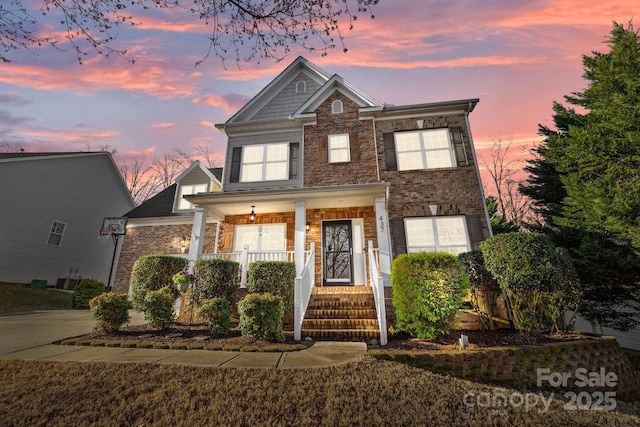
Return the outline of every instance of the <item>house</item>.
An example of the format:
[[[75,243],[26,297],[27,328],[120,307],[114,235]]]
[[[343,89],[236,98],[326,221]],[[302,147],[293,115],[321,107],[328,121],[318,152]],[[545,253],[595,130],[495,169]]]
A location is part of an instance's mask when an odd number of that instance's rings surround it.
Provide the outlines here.
[[[115,274],[114,291],[120,293],[130,292],[129,282],[134,262],[141,256],[155,254],[171,254],[185,257],[189,247],[194,215],[193,206],[182,196],[199,192],[220,191],[221,186],[222,168],[207,168],[197,161],[179,175],[175,183],[123,215],[128,218],[127,233],[124,237]],[[210,217],[205,227],[205,237],[206,243],[203,248],[206,253],[218,252],[216,241],[216,228],[220,224]]]
[[[133,208],[135,204],[109,152],[90,152],[32,153],[22,152],[18,153],[0,153],[0,192],[2,199],[0,226],[0,282],[24,284],[37,280],[51,287],[70,289],[82,278],[95,279],[106,284],[110,276],[110,267],[116,248],[110,241],[100,244],[96,235],[106,217],[118,217]]]
[[[300,56],[226,122],[215,126],[229,138],[220,191],[186,191],[183,196],[193,207],[193,225],[188,252],[190,261],[205,257],[231,258],[242,262],[243,282],[247,264],[258,259],[289,259],[295,261],[297,270],[296,293],[295,337],[310,333],[313,325],[329,330],[337,329],[337,323],[350,330],[363,328],[364,322],[318,318],[312,321],[306,317],[310,305],[314,315],[331,311],[328,306],[315,306],[322,298],[317,295],[373,294],[380,342],[386,343],[384,287],[388,285],[391,260],[399,254],[420,251],[445,251],[456,254],[478,248],[480,241],[490,236],[490,229],[468,117],[479,100],[471,99],[398,106],[381,103],[338,75],[332,75]],[[207,254],[204,245],[209,238],[204,228],[211,219],[221,224],[213,240],[221,244],[219,253]],[[330,336],[319,332],[316,337]]]

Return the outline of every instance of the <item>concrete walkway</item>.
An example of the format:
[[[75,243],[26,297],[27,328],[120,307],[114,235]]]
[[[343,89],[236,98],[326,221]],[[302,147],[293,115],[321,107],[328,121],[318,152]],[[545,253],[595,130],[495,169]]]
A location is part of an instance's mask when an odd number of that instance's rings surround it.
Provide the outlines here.
[[[143,363],[171,364],[233,368],[289,369],[323,367],[348,362],[364,357],[366,350],[366,343],[340,342],[317,342],[311,347],[305,350],[290,352],[240,352],[197,350],[135,349],[127,348],[93,347],[51,345],[54,341],[89,333],[93,329],[95,322],[86,311],[61,310],[57,311],[41,311],[27,314],[0,316],[0,359],[38,360],[84,362]],[[145,324],[142,314],[132,311],[132,324]]]

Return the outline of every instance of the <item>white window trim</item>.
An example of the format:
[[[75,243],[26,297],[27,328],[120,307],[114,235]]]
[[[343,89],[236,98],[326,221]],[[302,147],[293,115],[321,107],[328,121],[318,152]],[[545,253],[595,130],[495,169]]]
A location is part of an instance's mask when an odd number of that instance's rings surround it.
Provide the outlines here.
[[[196,194],[200,192],[209,192],[209,185],[205,183],[199,183],[197,184],[179,184],[178,199],[176,210],[183,211],[193,210],[194,208],[193,204],[192,204],[182,197],[188,195]],[[185,189],[191,190],[189,192],[185,192]]]
[[[278,181],[288,180],[289,174],[290,152],[290,146],[288,142],[275,142],[272,143],[244,145],[242,151],[239,182],[255,182]],[[286,160],[270,161],[267,160],[268,150],[268,146],[274,146],[277,145],[282,145],[286,146]],[[285,163],[283,178],[272,179],[266,180],[267,165],[271,163]],[[257,147],[262,145],[263,149],[263,160],[259,163],[257,162],[245,163],[245,155],[248,148]],[[261,164],[262,166],[260,179],[248,180],[243,179],[245,166]]]
[[[61,246],[62,241],[66,227],[66,223],[60,222],[62,221],[53,220],[47,240],[47,244],[54,246]],[[56,244],[51,242],[51,236],[59,236],[59,239]],[[59,232],[58,230],[61,225],[61,229]]]
[[[251,251],[260,252],[281,252],[286,251],[287,240],[287,230],[286,223],[270,223],[266,224],[248,224],[236,225],[234,234],[233,247],[234,251],[240,251],[244,248],[237,248],[237,238],[238,234],[237,231],[239,228],[243,228],[247,229],[252,228],[257,230],[258,236],[258,246],[255,250],[250,248]],[[282,226],[283,238],[284,247],[281,249],[264,251],[262,248],[262,231],[264,226]]]
[[[441,251],[448,252],[446,248],[456,248],[462,245],[441,245],[436,224],[438,219],[453,218],[460,218],[464,229],[466,244],[466,252],[471,251],[471,248],[469,234],[465,217],[462,215],[455,215],[453,216],[445,216],[423,217],[413,217],[404,219],[405,229],[405,237],[407,244],[407,253],[424,252],[419,248],[424,248],[424,246],[409,246],[409,239],[406,230],[408,229],[407,225],[407,221],[415,220],[430,221],[432,226],[435,246],[434,251],[436,252]]]
[[[350,142],[349,133],[339,134],[328,135],[327,145],[328,155],[328,163],[346,163],[351,161],[350,156]],[[338,148],[331,148],[332,137],[346,137],[347,144],[346,148],[342,147]],[[346,160],[342,159],[343,160],[332,160],[332,152],[345,151],[346,149]]]
[[[417,170],[424,170],[456,167],[456,158],[454,154],[454,149],[448,128],[444,129],[431,129],[394,133],[394,145],[395,147],[398,171]],[[416,133],[419,135],[420,149],[420,154],[422,162],[422,168],[414,169],[416,168],[403,168],[401,164],[400,155],[401,153],[414,152],[417,156],[418,150],[405,151],[399,152],[396,136],[400,134],[409,134],[411,133]],[[448,143],[448,151],[451,162],[451,166],[429,166],[429,157],[427,153],[441,151],[444,149],[425,149],[424,135],[430,132],[444,132]]]
[[[302,80],[296,83],[296,93],[305,93],[306,91],[306,82]]]
[[[344,109],[343,104],[341,100],[334,100],[331,105],[332,114],[339,114],[343,113]]]

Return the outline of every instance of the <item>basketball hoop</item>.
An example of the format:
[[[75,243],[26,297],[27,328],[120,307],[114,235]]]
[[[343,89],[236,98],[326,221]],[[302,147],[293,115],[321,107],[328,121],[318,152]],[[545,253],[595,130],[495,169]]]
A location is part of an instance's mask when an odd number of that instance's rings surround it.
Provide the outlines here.
[[[98,231],[98,239],[99,243],[103,244],[110,240],[110,239],[114,238],[114,232],[110,230],[107,230],[101,229],[99,230]]]

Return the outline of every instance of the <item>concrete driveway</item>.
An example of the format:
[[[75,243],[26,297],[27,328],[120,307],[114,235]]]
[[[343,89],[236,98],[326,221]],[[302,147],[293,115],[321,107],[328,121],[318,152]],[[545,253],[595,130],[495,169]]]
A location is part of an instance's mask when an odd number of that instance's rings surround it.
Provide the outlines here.
[[[49,344],[54,341],[89,333],[93,330],[96,322],[91,316],[89,310],[53,310],[51,311],[38,311],[25,314],[20,314],[0,316],[0,355]],[[143,314],[130,309],[131,321],[132,325],[145,323]]]

